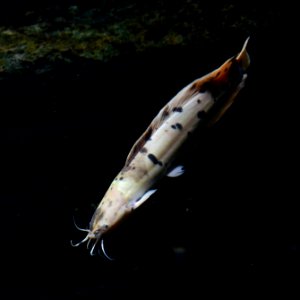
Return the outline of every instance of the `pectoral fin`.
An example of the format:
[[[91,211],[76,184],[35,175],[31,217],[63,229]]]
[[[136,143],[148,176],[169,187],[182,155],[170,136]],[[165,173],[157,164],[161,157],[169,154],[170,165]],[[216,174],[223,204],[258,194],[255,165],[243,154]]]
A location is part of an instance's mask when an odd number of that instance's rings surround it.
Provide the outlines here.
[[[169,177],[176,177],[181,176],[184,172],[185,171],[183,166],[181,165],[179,166],[178,166],[171,170],[167,175]]]
[[[153,189],[148,191],[143,195],[143,196],[134,203],[133,208],[135,209],[139,207],[141,205],[153,194],[157,191],[157,189]]]

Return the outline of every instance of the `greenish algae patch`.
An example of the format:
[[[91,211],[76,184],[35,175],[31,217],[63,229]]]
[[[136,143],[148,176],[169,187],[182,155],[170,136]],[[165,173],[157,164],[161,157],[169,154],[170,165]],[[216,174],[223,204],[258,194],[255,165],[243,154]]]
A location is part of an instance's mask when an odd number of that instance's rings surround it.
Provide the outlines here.
[[[184,1],[179,5],[175,6],[167,5],[145,7],[134,4],[123,7],[118,6],[106,11],[94,8],[84,11],[73,5],[63,14],[50,18],[43,16],[39,16],[36,21],[25,26],[9,27],[0,27],[0,72],[4,71],[10,73],[27,68],[41,58],[51,62],[59,60],[68,63],[70,62],[70,56],[96,60],[106,62],[115,57],[125,54],[141,53],[146,50],[176,46],[183,46],[205,44],[221,38],[225,35],[232,34],[244,38],[260,26],[260,16],[255,8],[250,8],[241,12],[237,7],[231,4],[219,4],[218,8],[204,6],[198,1]]]

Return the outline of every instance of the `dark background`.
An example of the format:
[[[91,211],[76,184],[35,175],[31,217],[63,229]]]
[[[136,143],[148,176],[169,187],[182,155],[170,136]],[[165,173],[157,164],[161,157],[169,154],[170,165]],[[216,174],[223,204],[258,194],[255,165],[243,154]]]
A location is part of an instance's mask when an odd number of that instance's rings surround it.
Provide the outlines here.
[[[290,28],[283,19],[283,12],[279,6],[256,7],[259,21],[253,32],[246,28],[236,32],[225,28],[220,37],[204,45],[198,43],[181,46],[145,50],[139,53],[128,51],[106,62],[87,60],[75,57],[67,64],[53,62],[54,68],[41,74],[27,70],[2,74],[0,83],[1,97],[1,213],[1,271],[0,290],[2,299],[13,299],[20,296],[32,299],[110,299],[121,296],[172,296],[182,295],[187,299],[192,298],[229,296],[241,299],[285,291],[292,291],[299,279],[299,224],[297,178],[299,168],[295,80],[291,73],[295,59],[293,42],[289,38]],[[196,131],[178,156],[178,163],[185,164],[186,172],[181,178],[163,179],[156,194],[115,231],[105,238],[107,252],[115,259],[112,263],[101,256],[90,257],[85,245],[77,248],[71,248],[70,240],[78,241],[85,236],[74,227],[73,216],[79,226],[86,227],[94,210],[111,181],[123,165],[130,148],[162,106],[185,85],[216,67],[240,50],[245,38],[251,34],[248,50],[252,60],[246,85],[234,106],[214,128]],[[31,21],[22,16],[29,10],[44,18],[75,3],[83,9],[97,5],[96,1],[65,1],[64,5],[54,0],[38,4],[34,1],[10,1],[8,5],[1,4],[1,25],[6,26],[19,26]],[[204,2],[209,21],[206,28],[212,31],[218,20],[213,19],[219,8]],[[118,0],[102,4],[104,10],[119,4]],[[275,12],[272,19],[264,18],[270,12]],[[155,1],[151,9],[165,1]],[[243,6],[237,6],[237,12],[243,13]]]

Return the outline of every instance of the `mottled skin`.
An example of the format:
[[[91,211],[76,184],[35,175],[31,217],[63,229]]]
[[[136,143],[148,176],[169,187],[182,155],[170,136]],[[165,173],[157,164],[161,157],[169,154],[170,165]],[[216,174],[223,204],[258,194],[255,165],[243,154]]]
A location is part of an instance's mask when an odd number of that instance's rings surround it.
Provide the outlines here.
[[[183,144],[189,133],[193,131],[200,123],[210,125],[217,121],[229,107],[244,84],[246,77],[245,72],[250,63],[249,57],[246,51],[247,39],[241,52],[236,56],[228,60],[219,68],[205,76],[191,83],[177,94],[160,112],[134,146],[128,156],[124,167],[114,180],[96,210],[90,223],[89,239],[98,239],[105,233],[120,222],[129,213],[139,206],[139,200],[153,185],[156,181],[168,172],[171,163],[179,148]]]

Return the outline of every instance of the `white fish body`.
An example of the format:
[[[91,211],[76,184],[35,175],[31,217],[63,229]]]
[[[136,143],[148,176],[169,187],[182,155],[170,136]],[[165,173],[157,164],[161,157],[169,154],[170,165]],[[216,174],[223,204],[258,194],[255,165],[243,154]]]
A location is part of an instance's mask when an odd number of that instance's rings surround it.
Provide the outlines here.
[[[96,242],[108,231],[120,222],[127,215],[147,200],[156,191],[151,189],[154,183],[164,175],[168,174],[171,163],[178,150],[189,134],[201,123],[208,125],[217,121],[229,107],[244,84],[246,77],[246,70],[251,62],[246,49],[247,39],[240,53],[236,56],[228,60],[219,68],[205,76],[196,80],[184,88],[163,107],[147,129],[134,145],[128,156],[124,167],[114,179],[92,217],[88,234],[84,241],[96,239]],[[172,176],[183,173],[180,169],[174,171]]]

